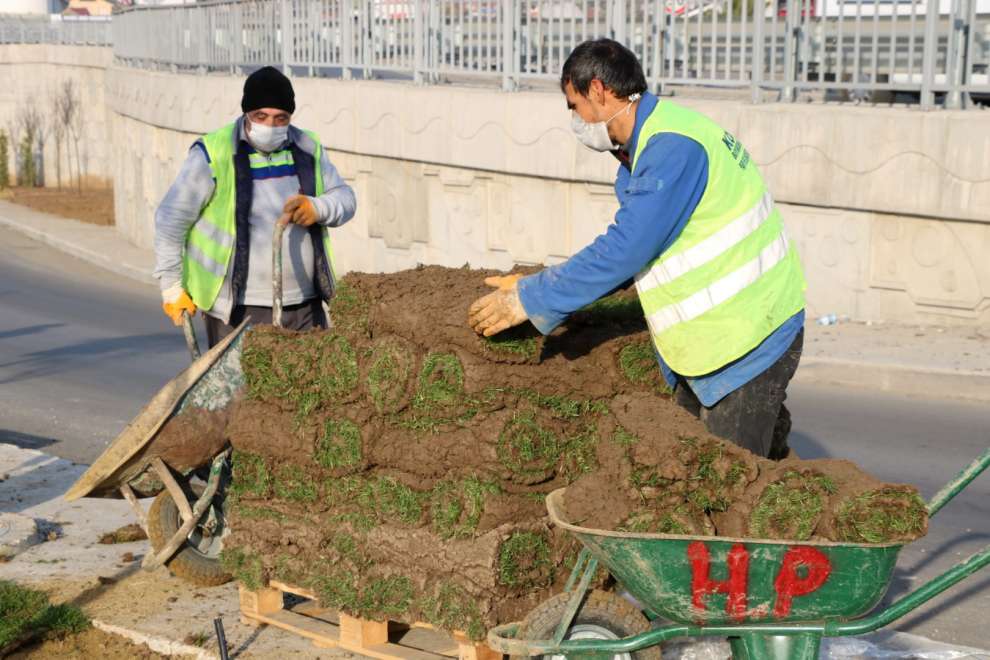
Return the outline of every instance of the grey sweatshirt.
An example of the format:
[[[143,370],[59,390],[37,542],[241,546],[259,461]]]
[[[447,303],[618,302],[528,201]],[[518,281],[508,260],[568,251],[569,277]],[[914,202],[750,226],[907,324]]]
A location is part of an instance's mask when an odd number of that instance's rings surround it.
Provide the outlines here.
[[[250,248],[247,282],[241,300],[232,300],[231,273],[234,259],[230,260],[222,288],[212,308],[204,312],[227,323],[234,304],[271,307],[272,303],[271,264],[273,226],[288,199],[299,193],[299,181],[292,167],[277,164],[285,159],[277,152],[252,155],[252,160],[264,167],[253,169],[253,199],[249,218],[250,232]],[[164,197],[155,214],[155,239],[156,267],[154,273],[163,291],[181,281],[183,252],[188,232],[213,195],[215,185],[204,150],[195,145],[190,150],[177,178]],[[314,254],[307,228],[290,223],[283,237],[283,304],[287,306],[301,303],[317,295],[314,285]],[[312,199],[321,225],[329,227],[341,226],[354,216],[357,202],[352,189],[344,182],[324,151],[320,159],[325,193]],[[241,140],[246,139],[242,116],[237,122],[236,130]],[[272,167],[265,167],[265,161],[274,163]]]

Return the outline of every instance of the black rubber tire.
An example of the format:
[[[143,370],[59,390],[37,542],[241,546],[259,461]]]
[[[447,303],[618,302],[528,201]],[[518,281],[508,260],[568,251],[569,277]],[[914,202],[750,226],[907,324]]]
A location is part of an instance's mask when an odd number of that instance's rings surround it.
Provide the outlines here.
[[[572,621],[572,627],[583,624],[597,626],[608,630],[618,638],[630,637],[650,630],[650,623],[644,614],[623,598],[615,594],[593,589],[588,594]],[[519,630],[519,637],[523,639],[544,640],[552,638],[558,624],[562,619],[570,597],[571,593],[561,593],[538,606],[523,620]],[[637,651],[631,654],[633,660],[661,660],[661,651],[659,645]]]
[[[209,557],[188,544],[184,544],[165,565],[172,574],[195,585],[204,587],[221,585],[230,581],[233,577],[224,570],[219,557]],[[148,536],[154,551],[158,552],[180,527],[180,517],[178,509],[167,489],[157,495],[150,508],[148,516]],[[194,488],[193,492],[197,495],[202,492],[202,488]]]

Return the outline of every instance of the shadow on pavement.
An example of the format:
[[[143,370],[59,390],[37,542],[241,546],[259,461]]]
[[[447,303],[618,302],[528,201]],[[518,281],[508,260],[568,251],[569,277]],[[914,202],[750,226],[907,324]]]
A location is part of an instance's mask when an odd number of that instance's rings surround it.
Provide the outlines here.
[[[39,449],[57,443],[58,439],[45,436],[41,436],[7,429],[0,428],[0,443],[5,443],[20,447],[30,449]]]
[[[172,333],[149,334],[89,340],[55,348],[29,353],[21,358],[0,365],[0,369],[12,369],[14,373],[0,379],[0,385],[59,374],[86,366],[98,361],[117,361],[173,352],[176,347],[176,335]]]
[[[48,323],[46,324],[41,324],[3,331],[0,331],[0,339],[8,339],[16,337],[38,333],[53,328],[65,327],[65,323]]]
[[[73,482],[85,471],[85,467],[60,458],[39,453],[24,460],[19,460],[11,465],[0,459],[0,476],[4,477],[0,482],[0,511],[15,513],[20,512],[61,497]]]

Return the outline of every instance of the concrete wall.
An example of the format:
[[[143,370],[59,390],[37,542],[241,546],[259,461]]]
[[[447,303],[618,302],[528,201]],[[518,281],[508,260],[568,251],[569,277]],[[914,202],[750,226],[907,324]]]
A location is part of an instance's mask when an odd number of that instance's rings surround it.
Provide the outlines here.
[[[52,96],[65,80],[74,80],[80,104],[80,113],[73,131],[79,140],[70,137],[63,140],[61,160],[62,185],[69,185],[69,167],[76,176],[75,150],[77,143],[82,174],[90,185],[107,185],[113,175],[113,164],[110,158],[110,116],[105,98],[106,73],[112,61],[112,51],[106,48],[33,45],[1,45],[0,50],[0,128],[10,135],[19,111],[27,104],[33,104],[46,122],[45,161],[45,185],[56,186],[58,169],[56,156],[57,150],[50,122],[52,114]],[[14,145],[10,145],[10,174],[14,176]],[[69,145],[72,151],[72,163],[69,162]]]
[[[532,92],[507,93],[461,86],[421,87],[395,82],[341,81],[297,78],[297,124],[320,133],[335,163],[358,193],[358,218],[335,233],[338,257],[344,270],[389,271],[424,263],[508,268],[514,263],[554,263],[564,259],[604,230],[617,207],[611,188],[616,162],[580,147],[569,132],[569,117],[559,94]],[[726,101],[680,99],[716,119],[745,143],[781,204],[790,233],[800,248],[809,279],[809,310],[814,314],[833,312],[855,318],[988,324],[990,315],[990,112],[923,112],[907,109],[809,105],[750,105]],[[242,79],[152,72],[113,66],[106,72],[106,102],[111,134],[118,228],[135,244],[151,246],[153,212],[195,137],[237,116]]]

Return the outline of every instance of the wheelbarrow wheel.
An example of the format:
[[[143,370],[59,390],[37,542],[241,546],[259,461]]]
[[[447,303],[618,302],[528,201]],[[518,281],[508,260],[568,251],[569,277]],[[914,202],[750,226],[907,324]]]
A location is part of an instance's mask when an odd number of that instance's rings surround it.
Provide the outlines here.
[[[223,569],[219,556],[222,547],[223,518],[222,513],[216,517],[220,526],[208,533],[201,524],[194,527],[187,540],[166,564],[171,573],[197,586],[217,586],[230,581],[233,577]],[[148,515],[148,534],[153,550],[158,553],[179,529],[182,521],[178,508],[167,490],[163,490],[156,497],[150,508]],[[187,491],[193,501],[203,492],[203,485],[193,484]],[[204,521],[211,514],[204,515]]]
[[[591,590],[573,619],[564,639],[621,639],[649,631],[651,625],[645,615],[620,596],[599,590]],[[564,616],[571,594],[565,592],[557,595],[535,608],[522,622],[519,635],[522,639],[537,640],[551,639]],[[628,654],[617,654],[614,660],[662,660],[659,645]]]

